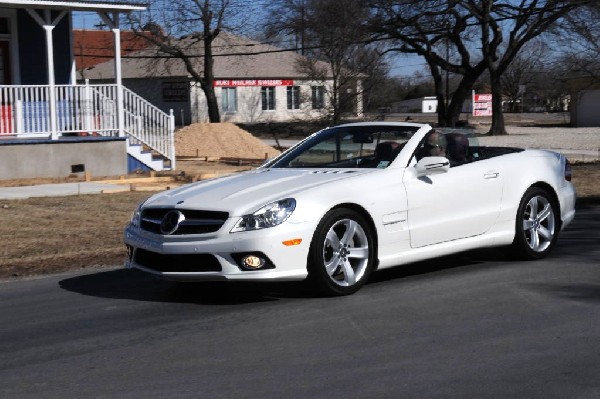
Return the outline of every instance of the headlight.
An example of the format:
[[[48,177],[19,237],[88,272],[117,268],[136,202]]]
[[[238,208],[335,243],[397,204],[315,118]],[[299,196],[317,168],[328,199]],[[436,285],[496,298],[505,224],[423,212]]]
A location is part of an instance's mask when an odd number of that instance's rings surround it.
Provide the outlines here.
[[[141,222],[141,218],[142,208],[146,201],[147,200],[144,200],[138,205],[132,214],[130,222],[132,226],[136,227],[140,227]]]
[[[255,230],[272,227],[281,224],[291,215],[294,210],[297,202],[292,198],[288,198],[268,204],[264,206],[252,214],[242,216],[231,231],[232,232],[237,232]]]

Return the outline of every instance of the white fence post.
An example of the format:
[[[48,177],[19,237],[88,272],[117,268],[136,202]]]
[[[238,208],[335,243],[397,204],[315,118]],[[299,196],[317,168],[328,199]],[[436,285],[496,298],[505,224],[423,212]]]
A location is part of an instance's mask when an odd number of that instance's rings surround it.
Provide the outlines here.
[[[83,104],[83,125],[84,123],[83,129],[88,135],[92,134],[93,122],[93,109],[91,95],[91,90],[88,78],[85,81],[84,95]]]
[[[16,133],[20,133],[24,131],[24,124],[23,103],[21,99],[17,100],[16,99],[15,108],[15,127],[15,131]]]
[[[175,142],[174,138],[175,124],[175,120],[174,116],[173,109],[170,109],[169,120],[169,132],[170,140],[171,166],[171,170],[175,170],[176,168],[176,159]]]

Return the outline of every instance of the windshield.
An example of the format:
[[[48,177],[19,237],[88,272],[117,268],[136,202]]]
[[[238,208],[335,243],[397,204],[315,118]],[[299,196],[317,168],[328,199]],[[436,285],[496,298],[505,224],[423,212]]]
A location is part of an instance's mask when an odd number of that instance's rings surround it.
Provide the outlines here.
[[[327,129],[320,132],[269,163],[264,167],[279,168],[385,168],[390,165],[410,138],[419,128],[418,126],[358,125],[354,126],[343,126]]]

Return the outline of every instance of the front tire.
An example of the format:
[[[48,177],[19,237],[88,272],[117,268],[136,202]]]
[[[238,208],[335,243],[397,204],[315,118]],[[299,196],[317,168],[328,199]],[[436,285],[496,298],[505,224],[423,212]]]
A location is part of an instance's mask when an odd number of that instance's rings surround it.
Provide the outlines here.
[[[527,190],[522,199],[517,212],[516,227],[516,232],[512,247],[515,252],[520,258],[528,260],[540,259],[546,256],[553,248],[557,238],[559,227],[559,217],[557,211],[558,207],[554,199],[545,189],[537,187],[532,187]]]
[[[359,290],[368,278],[373,268],[375,256],[373,234],[369,224],[362,215],[350,209],[341,208],[333,210],[326,214],[317,227],[312,241],[308,258],[308,265],[309,279],[322,291],[330,295],[349,295]]]

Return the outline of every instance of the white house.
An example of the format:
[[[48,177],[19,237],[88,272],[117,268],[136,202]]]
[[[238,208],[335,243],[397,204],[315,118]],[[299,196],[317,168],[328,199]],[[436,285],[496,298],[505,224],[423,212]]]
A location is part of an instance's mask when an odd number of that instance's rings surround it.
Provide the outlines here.
[[[0,0],[0,178],[45,177],[58,177],[85,171],[95,175],[110,175],[126,173],[128,169],[147,168],[158,170],[175,168],[175,154],[173,140],[173,117],[161,111],[122,85],[120,62],[120,16],[129,12],[145,10],[145,5],[135,1],[57,0]],[[114,72],[111,81],[101,85],[77,85],[72,35],[72,14],[79,11],[96,12],[110,29],[114,39],[114,60],[109,63]],[[142,146],[153,149],[154,154],[163,158],[156,162],[150,154],[141,151]]]

